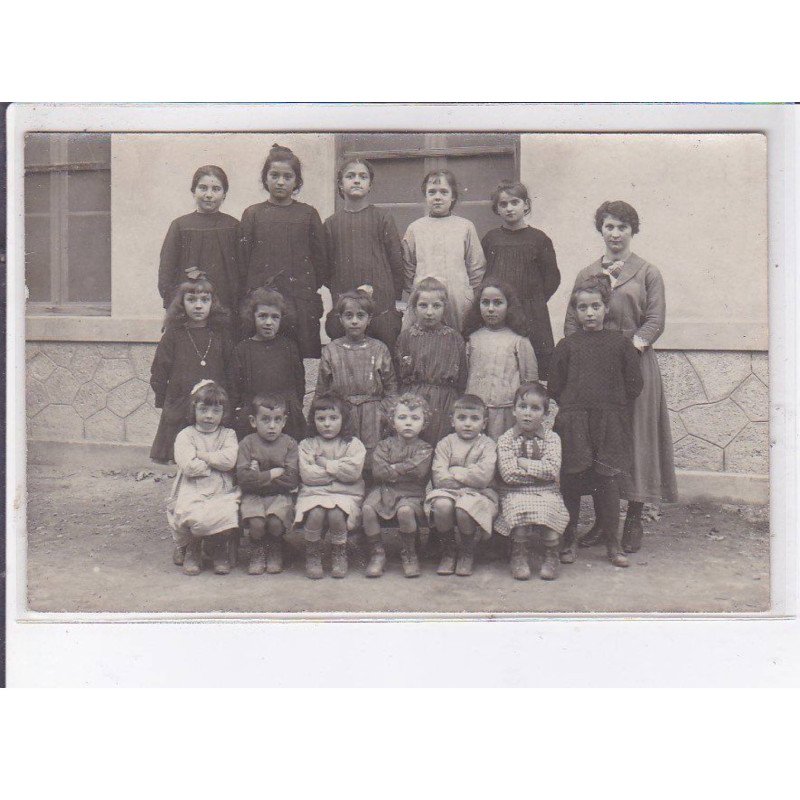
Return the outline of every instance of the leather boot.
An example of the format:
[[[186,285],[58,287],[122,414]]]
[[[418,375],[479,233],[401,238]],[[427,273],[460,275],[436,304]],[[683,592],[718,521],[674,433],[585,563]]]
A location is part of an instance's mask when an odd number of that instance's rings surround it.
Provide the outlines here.
[[[333,544],[331,554],[331,576],[334,578],[344,578],[348,570],[347,547],[346,543],[342,544]]]
[[[442,575],[450,575],[454,574],[456,567],[456,552],[454,536],[454,532],[451,530],[444,532],[438,532],[442,552],[440,563],[437,569],[437,574]]]
[[[201,543],[201,539],[193,537],[186,546],[183,565],[183,572],[187,575],[196,575],[200,573],[202,568]]]
[[[540,578],[544,580],[555,580],[558,574],[559,554],[557,545],[553,546],[546,546],[544,560],[540,569]]]
[[[213,570],[216,575],[226,575],[230,573],[231,569],[229,549],[231,534],[218,534],[214,536],[215,542],[214,541]]]
[[[250,549],[250,556],[248,570],[248,575],[259,575],[264,574],[266,567],[264,541],[259,541],[252,541]]]
[[[305,545],[306,557],[306,577],[310,579],[319,579],[323,578],[323,572],[321,555],[322,547],[322,543],[320,539],[315,541],[306,541]]]
[[[626,516],[623,529],[622,542],[622,549],[627,553],[636,553],[640,551],[643,534],[643,529],[641,517],[637,516]]]
[[[382,576],[385,568],[386,560],[385,550],[382,542],[380,534],[377,536],[367,538],[370,555],[366,570],[366,577],[373,578]]]
[[[517,580],[528,580],[531,576],[531,572],[528,559],[527,543],[523,540],[512,539],[510,563],[512,577]]]
[[[417,536],[416,532],[401,532],[401,558],[403,570],[405,577],[410,578],[419,577],[420,573],[420,569],[416,546],[417,544]]]
[[[607,555],[612,564],[617,567],[628,567],[630,563],[622,551],[620,539],[619,524],[617,520],[616,528],[609,532],[607,539]]]
[[[456,575],[461,576],[470,576],[473,572],[474,554],[476,542],[476,534],[469,535],[461,534],[461,543],[458,552],[458,556],[456,568]]]
[[[578,544],[576,527],[571,522],[565,530],[562,538],[562,542],[560,550],[560,562],[564,564],[569,564],[574,563],[577,557],[577,548]]]
[[[283,541],[282,537],[269,536],[267,540],[266,549],[266,572],[269,574],[277,574],[283,571]]]

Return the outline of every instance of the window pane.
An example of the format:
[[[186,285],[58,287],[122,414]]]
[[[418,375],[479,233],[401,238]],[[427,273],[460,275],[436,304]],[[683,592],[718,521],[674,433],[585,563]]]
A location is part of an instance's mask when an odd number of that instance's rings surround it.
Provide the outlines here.
[[[84,171],[71,173],[67,176],[68,196],[68,206],[70,212],[97,212],[108,213],[110,208],[110,172],[103,170],[98,171]]]
[[[447,161],[448,168],[454,173],[458,182],[461,200],[489,200],[491,194],[501,179],[513,180],[515,176],[515,168],[513,156],[509,155],[492,155],[491,156],[449,157]]]
[[[396,203],[417,202],[421,203],[423,198],[421,184],[424,174],[424,160],[417,158],[397,159],[375,161],[373,165],[375,169],[375,180],[369,195],[370,202],[375,203],[395,202]]]
[[[110,164],[110,134],[70,134],[68,140],[68,159],[70,163],[98,163],[106,165]]]
[[[50,243],[51,221],[48,216],[38,216],[34,217],[26,217],[25,226],[25,259],[26,281],[29,293],[29,301],[44,302],[51,301],[50,260]]]
[[[51,174],[47,173],[35,173],[25,176],[24,182],[25,204],[25,214],[36,213],[49,214],[50,208]]]
[[[80,216],[70,215],[68,219],[68,255],[69,273],[67,281],[67,300],[72,301],[101,302],[110,302],[111,297],[110,262],[111,257],[110,218],[108,214],[93,216]]]
[[[24,155],[25,165],[43,165],[51,163],[50,150],[51,135],[44,133],[31,133],[25,135],[25,150]]]

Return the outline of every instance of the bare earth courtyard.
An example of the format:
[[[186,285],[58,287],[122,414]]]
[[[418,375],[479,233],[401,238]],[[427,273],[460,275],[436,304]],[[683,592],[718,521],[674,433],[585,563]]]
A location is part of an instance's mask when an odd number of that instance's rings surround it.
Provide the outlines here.
[[[712,504],[678,504],[663,507],[661,519],[645,522],[646,537],[642,551],[632,557],[629,570],[613,568],[605,558],[602,546],[580,551],[577,563],[563,567],[557,582],[511,580],[507,562],[495,548],[481,552],[472,578],[437,577],[433,561],[424,561],[422,577],[411,580],[402,577],[395,536],[389,535],[390,566],[382,579],[365,579],[362,560],[351,555],[351,570],[345,580],[310,581],[304,577],[299,536],[291,533],[288,568],[281,575],[248,576],[246,541],[240,551],[239,564],[229,576],[216,576],[209,570],[189,578],[171,563],[171,538],[163,510],[172,480],[164,473],[79,469],[75,467],[32,464],[28,474],[28,598],[31,611],[72,612],[393,612],[756,612],[769,610],[769,534],[766,508]]]

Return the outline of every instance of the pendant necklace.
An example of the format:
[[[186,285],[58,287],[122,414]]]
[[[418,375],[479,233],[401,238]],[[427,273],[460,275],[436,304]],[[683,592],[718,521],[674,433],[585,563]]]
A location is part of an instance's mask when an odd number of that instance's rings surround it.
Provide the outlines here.
[[[190,332],[187,327],[187,333],[198,357],[200,358],[200,365],[204,367],[206,366],[206,357],[208,356],[213,338],[213,334],[209,330],[209,336],[208,345],[205,352],[202,356],[196,345]]]

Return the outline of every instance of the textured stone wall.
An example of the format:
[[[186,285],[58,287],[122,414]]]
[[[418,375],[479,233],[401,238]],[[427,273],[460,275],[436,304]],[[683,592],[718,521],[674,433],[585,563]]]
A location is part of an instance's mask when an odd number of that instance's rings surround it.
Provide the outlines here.
[[[153,344],[34,343],[26,344],[26,400],[29,437],[38,440],[120,442],[150,445],[157,427],[159,411],[153,407],[153,393],[149,386],[150,367],[155,349]],[[766,475],[768,471],[769,445],[768,414],[768,361],[766,352],[658,351],[672,427],[676,465],[681,469]],[[306,362],[309,391],[316,379],[315,364]]]

